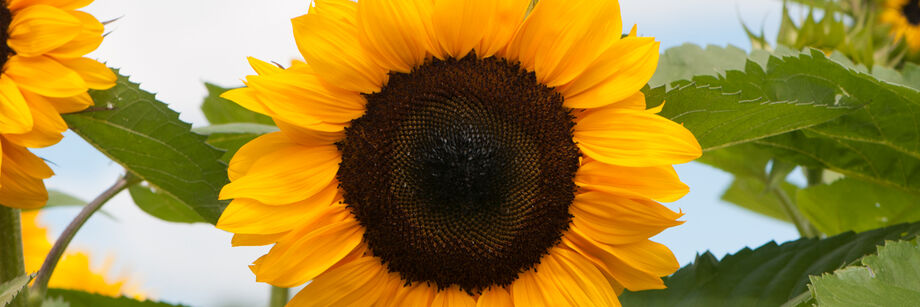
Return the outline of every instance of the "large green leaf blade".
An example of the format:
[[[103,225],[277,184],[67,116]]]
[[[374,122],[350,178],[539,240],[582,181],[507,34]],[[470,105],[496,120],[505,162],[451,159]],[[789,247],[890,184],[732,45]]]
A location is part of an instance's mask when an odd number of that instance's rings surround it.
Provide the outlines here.
[[[798,191],[797,198],[797,204],[802,213],[806,216],[817,229],[824,233],[832,235],[847,231],[863,231],[903,223],[920,221],[920,195],[850,178],[843,178],[830,184],[813,186]]]
[[[830,272],[872,253],[887,240],[898,240],[913,239],[920,235],[920,223],[898,225],[860,233],[849,232],[824,239],[803,239],[787,242],[780,245],[772,242],[752,250],[747,248],[718,260],[708,252],[698,256],[694,263],[682,268],[666,280],[667,289],[625,293],[619,297],[625,306],[777,306],[807,291],[809,276]]]
[[[749,61],[745,72],[730,71],[720,78],[704,76],[695,78],[693,82],[678,83],[679,87],[666,92],[664,86],[646,91],[648,106],[656,106],[666,102],[662,110],[659,114],[685,126],[694,134],[705,151],[736,145],[817,125],[852,111],[854,106],[840,103],[832,96],[833,90],[828,87],[808,87],[792,90],[785,88],[763,87],[767,77],[759,65]]]
[[[74,131],[107,156],[144,180],[193,209],[208,222],[215,223],[227,203],[218,200],[219,189],[227,182],[226,165],[218,160],[223,152],[205,143],[205,137],[191,132],[189,124],[179,120],[177,113],[155,99],[154,95],[140,89],[138,85],[129,81],[127,77],[120,76],[115,87],[104,91],[91,91],[92,96],[97,105],[110,107],[108,109],[65,115],[65,119]]]
[[[51,299],[56,299],[68,303],[70,307],[179,307],[185,305],[177,305],[166,303],[147,300],[138,300],[126,297],[112,297],[73,290],[59,289],[49,288],[46,296]]]
[[[862,260],[863,266],[848,267],[822,276],[812,276],[810,288],[818,306],[913,306],[920,302],[920,247],[916,240],[910,241],[888,242],[884,247],[880,247],[877,254],[868,256]]]
[[[141,184],[135,184],[128,188],[131,196],[138,208],[150,215],[165,221],[179,223],[190,223],[205,222],[205,220],[193,210],[180,201],[171,196],[163,192]]]

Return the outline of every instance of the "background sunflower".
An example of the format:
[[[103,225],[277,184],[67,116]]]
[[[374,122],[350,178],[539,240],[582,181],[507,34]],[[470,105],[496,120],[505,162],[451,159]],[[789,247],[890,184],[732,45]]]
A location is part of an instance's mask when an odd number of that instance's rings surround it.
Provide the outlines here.
[[[31,209],[43,206],[48,199],[43,180],[52,176],[53,172],[42,160],[26,149],[50,146],[60,141],[67,126],[59,114],[80,111],[92,105],[92,101],[86,92],[90,89],[106,89],[114,86],[115,76],[105,65],[83,56],[97,48],[102,41],[104,26],[90,14],[76,10],[89,4],[93,1],[78,1],[8,0],[0,2],[0,116],[0,205],[17,208]]]
[[[920,3],[916,0],[886,0],[881,15],[881,21],[890,25],[892,35],[897,39],[903,39],[906,43],[912,52],[917,52],[920,48]]]
[[[49,283],[50,288],[77,290],[109,296],[116,297],[124,295],[143,300],[146,295],[137,289],[135,284],[127,278],[112,278],[108,269],[110,261],[102,268],[95,270],[91,268],[91,258],[89,252],[73,251],[65,254],[59,263]],[[22,212],[23,247],[26,272],[33,272],[38,271],[52,247],[47,228],[40,222],[38,209]]]

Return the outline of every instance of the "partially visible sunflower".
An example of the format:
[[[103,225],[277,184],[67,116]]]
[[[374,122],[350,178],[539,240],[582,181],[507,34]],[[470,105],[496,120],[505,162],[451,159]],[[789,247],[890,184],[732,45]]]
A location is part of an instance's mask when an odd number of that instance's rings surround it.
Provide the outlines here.
[[[60,259],[48,284],[49,288],[54,288],[76,290],[114,297],[125,295],[141,299],[145,296],[142,292],[126,286],[127,278],[112,279],[106,269],[94,270],[90,268],[90,256],[84,252],[68,252]],[[24,258],[26,272],[37,272],[40,268],[52,246],[49,240],[46,228],[40,224],[38,217],[39,210],[23,211],[21,220]]]
[[[83,110],[94,103],[87,93],[87,89],[106,89],[115,85],[116,76],[105,65],[83,56],[97,48],[103,39],[103,24],[89,14],[75,10],[90,4],[93,0],[0,0],[0,91],[0,188],[0,205],[17,208],[30,209],[44,206],[48,198],[43,181],[54,174],[43,160],[37,157],[25,148],[37,148],[53,145],[59,141],[67,126],[59,114]]]
[[[223,96],[253,111],[271,116],[282,130],[251,140],[234,155],[228,171],[231,182],[222,189],[221,199],[233,199],[216,226],[235,233],[233,245],[276,245],[250,267],[259,281],[290,288],[313,280],[291,300],[288,306],[475,306],[608,306],[617,305],[620,291],[664,288],[660,277],[673,273],[679,266],[670,249],[647,238],[679,223],[679,215],[655,201],[675,201],[688,192],[671,165],[697,159],[702,150],[691,132],[647,109],[642,89],[656,69],[660,45],[651,38],[637,37],[635,28],[624,38],[617,0],[543,0],[527,15],[529,0],[359,0],[317,0],[306,15],[293,19],[294,36],[305,61],[285,69],[250,58],[257,75],[247,77],[247,87],[228,92]]]
[[[881,20],[891,26],[891,33],[897,40],[904,39],[910,50],[914,52],[920,51],[920,0],[886,0],[884,9],[881,16]]]

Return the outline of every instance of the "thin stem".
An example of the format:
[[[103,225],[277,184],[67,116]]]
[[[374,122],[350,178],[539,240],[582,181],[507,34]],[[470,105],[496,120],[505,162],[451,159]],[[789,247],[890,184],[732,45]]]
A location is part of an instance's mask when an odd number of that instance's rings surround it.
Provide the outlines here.
[[[40,269],[31,288],[31,296],[41,298],[46,292],[48,283],[56,265],[67,247],[74,237],[77,231],[82,227],[92,214],[96,212],[105,203],[121,191],[127,187],[132,180],[129,174],[118,179],[115,184],[96,197],[92,202],[85,206],[66,228],[57,240],[50,251]]]
[[[807,181],[807,186],[813,186],[823,184],[823,175],[824,169],[820,168],[803,168]]]
[[[802,216],[797,207],[791,199],[781,187],[774,187],[772,190],[783,206],[784,210],[802,237],[809,238],[813,238],[819,236],[817,231],[804,216]]]
[[[0,284],[25,274],[20,219],[20,210],[0,205]],[[26,296],[23,291],[6,306],[15,307],[26,307]]]
[[[270,302],[269,307],[282,307],[286,305],[289,299],[289,288],[284,288],[273,286],[271,286]]]

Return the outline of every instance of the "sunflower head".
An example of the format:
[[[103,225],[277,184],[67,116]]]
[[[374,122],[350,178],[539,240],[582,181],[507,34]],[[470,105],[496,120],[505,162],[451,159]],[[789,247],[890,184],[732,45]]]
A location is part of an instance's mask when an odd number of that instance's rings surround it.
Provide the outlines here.
[[[235,233],[234,245],[276,245],[251,266],[258,280],[288,288],[313,280],[292,300],[291,305],[380,305],[479,304],[518,305],[617,304],[616,294],[624,288],[636,290],[664,287],[659,277],[672,273],[678,266],[668,248],[647,239],[678,222],[679,215],[655,201],[674,201],[688,192],[670,165],[689,161],[701,155],[698,143],[686,129],[646,109],[642,89],[658,64],[658,43],[634,33],[623,36],[617,1],[543,0],[528,14],[529,0],[501,1],[438,0],[434,1],[318,0],[307,15],[293,19],[295,38],[306,63],[296,62],[286,70],[251,58],[256,75],[247,77],[247,87],[227,92],[224,97],[273,118],[282,131],[261,136],[239,149],[228,169],[231,181],[222,191],[221,199],[234,199],[221,216],[218,227]]]
[[[92,100],[87,93],[88,89],[106,89],[114,86],[116,77],[105,65],[83,56],[97,48],[102,41],[103,25],[91,15],[75,10],[87,5],[93,1],[57,1],[8,0],[0,2],[0,152],[0,205],[17,208],[37,208],[43,206],[48,199],[43,180],[54,174],[42,160],[31,153],[27,148],[47,147],[60,141],[67,126],[59,114],[83,110],[92,104]]]
[[[907,44],[910,50],[914,52],[920,51],[920,1],[916,0],[887,0],[880,19],[885,23],[891,26],[891,32],[895,39],[899,40],[903,39]]]

